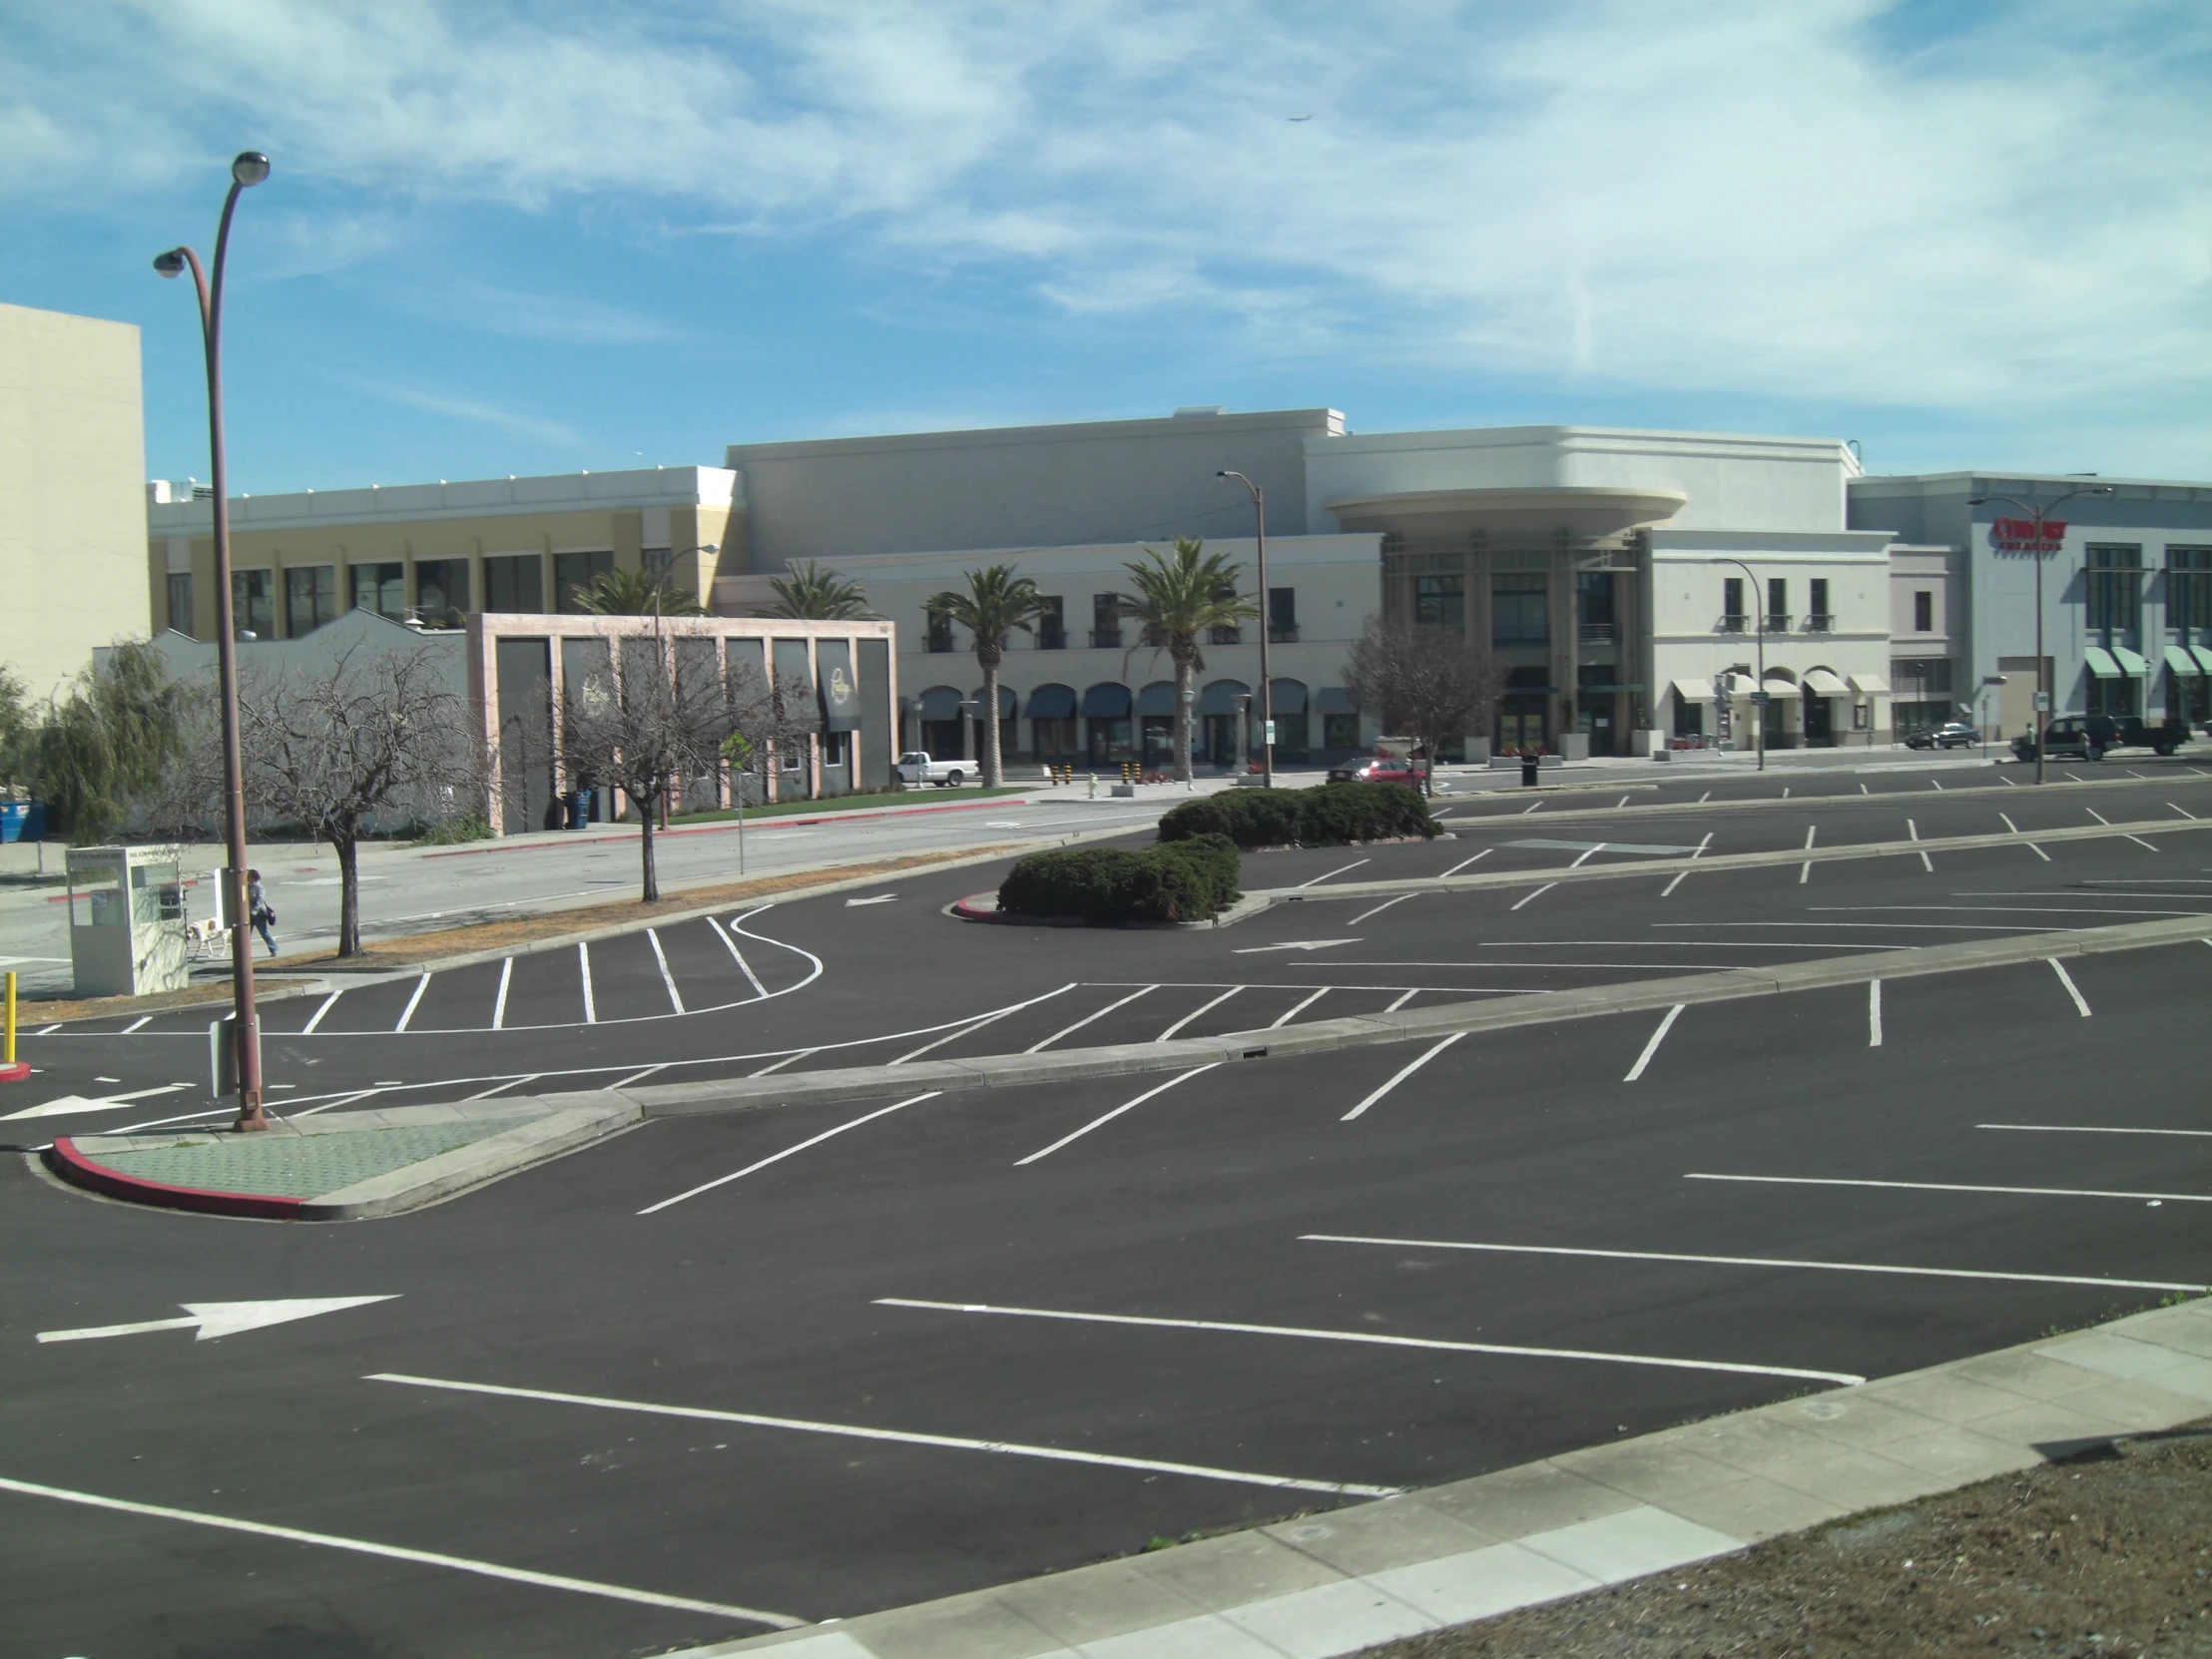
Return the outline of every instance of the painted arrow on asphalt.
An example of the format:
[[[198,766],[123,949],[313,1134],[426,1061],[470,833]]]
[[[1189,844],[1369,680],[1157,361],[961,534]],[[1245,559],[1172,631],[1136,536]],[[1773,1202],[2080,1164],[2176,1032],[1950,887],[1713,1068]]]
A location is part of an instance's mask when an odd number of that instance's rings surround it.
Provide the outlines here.
[[[198,1328],[197,1341],[207,1341],[264,1327],[394,1299],[393,1295],[352,1297],[267,1300],[179,1305],[187,1309],[186,1317],[102,1327],[43,1332],[36,1336],[40,1344],[102,1339],[171,1330]]]
[[[1311,951],[1359,942],[1359,938],[1340,938],[1290,941],[1263,946],[1241,948],[1232,953],[1247,954],[1283,950],[1300,950]]]
[[[877,904],[894,901],[898,895],[894,893],[885,893],[861,898],[850,898],[845,901],[845,907],[853,907]]]
[[[173,1084],[135,1091],[117,1096],[90,1098],[74,1095],[65,1095],[49,1102],[0,1117],[0,1121],[10,1121],[82,1112],[120,1109],[143,1098],[175,1092],[191,1087],[186,1084]]]

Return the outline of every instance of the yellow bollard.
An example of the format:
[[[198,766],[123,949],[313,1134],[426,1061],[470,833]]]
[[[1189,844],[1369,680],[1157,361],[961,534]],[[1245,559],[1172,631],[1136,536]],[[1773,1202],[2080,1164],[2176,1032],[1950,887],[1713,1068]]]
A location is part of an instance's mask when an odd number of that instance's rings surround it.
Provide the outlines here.
[[[15,1060],[16,1006],[17,981],[13,970],[6,972],[4,978],[4,1037],[0,1037],[0,1064],[13,1065]]]

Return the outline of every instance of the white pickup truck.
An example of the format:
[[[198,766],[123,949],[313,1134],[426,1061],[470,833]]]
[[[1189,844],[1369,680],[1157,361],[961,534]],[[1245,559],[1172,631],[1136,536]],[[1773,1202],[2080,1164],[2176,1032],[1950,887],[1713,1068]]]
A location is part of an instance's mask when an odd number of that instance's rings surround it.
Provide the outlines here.
[[[959,787],[978,770],[974,763],[958,759],[938,761],[925,752],[915,751],[900,754],[894,768],[894,774],[903,785],[915,787],[930,783],[941,787]]]

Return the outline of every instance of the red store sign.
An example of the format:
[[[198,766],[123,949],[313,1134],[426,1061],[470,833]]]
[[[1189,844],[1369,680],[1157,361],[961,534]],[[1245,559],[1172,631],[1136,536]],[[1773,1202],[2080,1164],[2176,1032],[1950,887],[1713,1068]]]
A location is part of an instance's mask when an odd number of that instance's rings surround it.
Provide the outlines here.
[[[2041,526],[2041,541],[2036,540],[2036,524],[2033,519],[2011,518],[1996,518],[1990,526],[1990,545],[1995,551],[2052,553],[2059,550],[2067,527],[2064,521],[2045,520]]]

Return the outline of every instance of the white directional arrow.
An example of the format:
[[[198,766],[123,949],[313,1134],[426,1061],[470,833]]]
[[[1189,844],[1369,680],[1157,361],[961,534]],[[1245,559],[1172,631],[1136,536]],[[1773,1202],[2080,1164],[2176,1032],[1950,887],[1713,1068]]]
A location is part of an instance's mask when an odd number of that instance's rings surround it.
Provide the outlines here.
[[[1233,953],[1246,954],[1283,950],[1297,950],[1314,951],[1359,942],[1359,938],[1340,938],[1290,941],[1263,946],[1240,948]]]
[[[862,898],[850,898],[845,901],[845,907],[853,907],[877,904],[894,901],[898,895],[894,893],[884,893]]]
[[[179,1091],[188,1088],[188,1084],[173,1084],[145,1089],[110,1097],[89,1098],[76,1095],[65,1095],[49,1102],[0,1117],[0,1121],[10,1121],[82,1112],[120,1109],[140,1099]]]
[[[187,1309],[187,1317],[112,1326],[43,1332],[36,1336],[40,1344],[101,1339],[198,1327],[197,1341],[207,1341],[264,1327],[393,1299],[393,1295],[351,1297],[266,1300],[179,1305]]]

